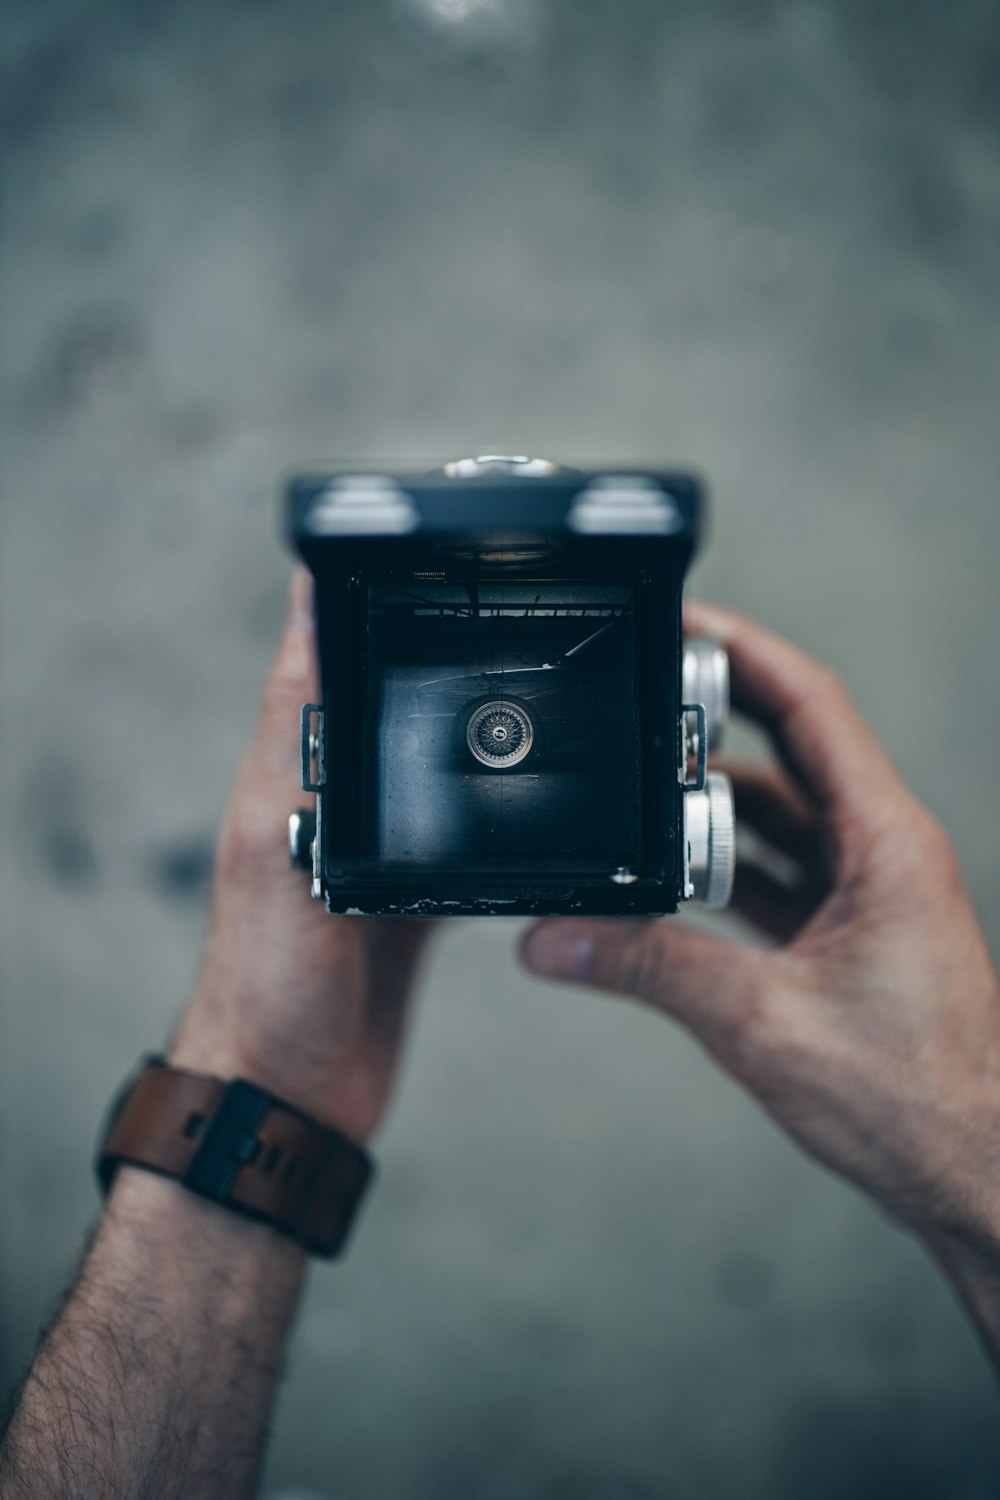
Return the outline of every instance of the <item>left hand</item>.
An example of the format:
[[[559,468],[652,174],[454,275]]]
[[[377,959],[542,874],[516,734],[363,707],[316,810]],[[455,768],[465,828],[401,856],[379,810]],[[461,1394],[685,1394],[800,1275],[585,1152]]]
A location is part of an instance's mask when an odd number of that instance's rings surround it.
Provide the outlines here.
[[[298,722],[302,703],[317,699],[310,576],[302,567],[296,569],[284,634],[267,680],[257,732],[245,755],[225,816],[216,858],[211,929],[196,989],[169,1057],[174,1064],[223,1077],[242,1076],[362,1143],[373,1134],[386,1108],[398,1066],[417,964],[432,924],[420,919],[333,917],[310,898],[306,876],[290,867],[287,849],[287,816],[309,800],[300,788]]]

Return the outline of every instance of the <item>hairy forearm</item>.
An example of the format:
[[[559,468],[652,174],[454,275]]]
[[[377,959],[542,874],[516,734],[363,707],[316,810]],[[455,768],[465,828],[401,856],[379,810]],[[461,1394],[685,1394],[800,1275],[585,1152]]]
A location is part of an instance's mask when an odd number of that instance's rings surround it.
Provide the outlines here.
[[[120,1176],[78,1283],[44,1341],[26,1381],[0,1453],[0,1495],[14,1499],[69,1493],[98,1497],[240,1497],[254,1494],[287,1337],[303,1281],[303,1253],[287,1238],[195,1197],[177,1184],[127,1168]]]

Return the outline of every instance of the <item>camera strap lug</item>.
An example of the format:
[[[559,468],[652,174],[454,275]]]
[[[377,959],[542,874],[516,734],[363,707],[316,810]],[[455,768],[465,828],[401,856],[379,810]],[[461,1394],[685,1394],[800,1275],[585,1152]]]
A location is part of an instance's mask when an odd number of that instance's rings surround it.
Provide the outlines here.
[[[302,706],[300,727],[301,785],[304,792],[320,792],[324,784],[322,780],[323,752],[324,715],[322,705],[308,703]],[[313,776],[313,762],[317,766],[317,780]],[[316,721],[316,728],[313,732],[312,723],[314,716]]]
[[[705,788],[708,744],[706,707],[701,703],[682,704],[680,725],[681,741],[681,753],[678,778],[685,792],[701,791]],[[697,754],[695,780],[689,780],[687,771],[689,743],[687,720],[691,714],[697,719],[696,738],[696,748]]]

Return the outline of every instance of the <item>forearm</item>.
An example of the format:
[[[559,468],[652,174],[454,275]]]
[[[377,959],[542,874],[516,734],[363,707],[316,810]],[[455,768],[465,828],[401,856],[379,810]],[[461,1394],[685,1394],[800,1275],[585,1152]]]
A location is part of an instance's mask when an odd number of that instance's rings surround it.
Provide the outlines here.
[[[139,1495],[157,1498],[239,1497],[254,1494],[286,1341],[303,1281],[304,1255],[292,1240],[199,1199],[179,1185],[137,1170],[122,1170],[78,1284],[43,1343],[25,1385],[0,1452],[0,1494],[16,1498],[83,1492],[89,1497]]]

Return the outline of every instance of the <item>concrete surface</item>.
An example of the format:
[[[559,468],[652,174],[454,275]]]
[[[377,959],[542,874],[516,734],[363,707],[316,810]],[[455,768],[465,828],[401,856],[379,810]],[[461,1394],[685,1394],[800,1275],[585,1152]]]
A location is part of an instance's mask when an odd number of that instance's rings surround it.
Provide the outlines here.
[[[178,1014],[197,958],[211,839],[279,622],[288,566],[275,531],[274,475],[307,457],[439,458],[489,447],[557,456],[692,461],[713,481],[716,525],[696,590],[747,607],[840,667],[907,776],[953,831],[994,944],[1000,937],[996,823],[996,613],[1000,247],[998,9],[986,0],[824,4],[808,0],[413,0],[145,3],[20,0],[4,16],[7,205],[3,281],[3,1029],[0,1099],[3,1380],[13,1380],[96,1212],[88,1165],[96,1124],[112,1085]],[[996,1394],[969,1329],[919,1250],[853,1193],[803,1160],[682,1034],[626,1007],[528,982],[513,966],[511,925],[498,921],[450,929],[434,958],[406,1089],[379,1150],[385,1172],[348,1263],[316,1273],[298,1334],[265,1489],[341,1499],[636,1497],[984,1497],[1000,1491]]]

